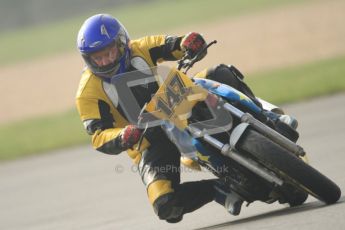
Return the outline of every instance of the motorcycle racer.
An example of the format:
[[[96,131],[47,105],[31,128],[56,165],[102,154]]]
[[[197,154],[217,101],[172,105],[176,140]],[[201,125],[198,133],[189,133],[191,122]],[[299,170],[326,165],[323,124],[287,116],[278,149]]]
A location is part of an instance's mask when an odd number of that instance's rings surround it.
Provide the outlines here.
[[[137,39],[131,40],[125,27],[115,18],[106,14],[97,14],[87,19],[80,28],[77,39],[77,47],[86,65],[82,75],[76,97],[76,105],[81,119],[88,134],[92,136],[92,144],[95,149],[103,153],[113,155],[126,151],[138,167],[139,173],[146,188],[149,200],[159,218],[171,223],[179,222],[184,214],[192,212],[205,204],[214,200],[222,205],[233,215],[238,215],[243,201],[237,194],[224,188],[218,180],[206,180],[180,183],[180,171],[175,169],[180,168],[180,153],[174,144],[167,137],[158,125],[145,134],[139,149],[137,144],[143,132],[129,122],[119,103],[119,98],[112,90],[110,81],[112,77],[131,71],[142,68],[155,66],[161,62],[178,60],[185,55],[193,57],[201,51],[200,60],[208,53],[204,49],[206,43],[202,36],[198,33],[193,32],[183,36],[167,36],[163,35],[149,36]],[[144,87],[139,85],[132,88],[133,93],[141,107],[151,99],[151,95],[157,91],[158,87],[156,83],[151,82]],[[259,104],[254,95],[241,79],[232,74],[225,74],[229,84],[235,85]],[[218,72],[229,71],[233,73],[234,67],[220,65],[212,69],[205,71],[204,77],[217,80]],[[167,170],[159,170],[163,168]]]

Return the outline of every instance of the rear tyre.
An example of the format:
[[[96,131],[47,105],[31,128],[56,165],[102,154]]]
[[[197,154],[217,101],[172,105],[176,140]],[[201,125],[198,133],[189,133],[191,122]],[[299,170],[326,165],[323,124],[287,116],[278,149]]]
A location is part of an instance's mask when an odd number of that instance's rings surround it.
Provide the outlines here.
[[[287,203],[291,206],[289,207],[293,207],[301,205],[305,202],[308,197],[308,193],[299,189],[297,189],[292,185],[288,184],[284,184],[282,189],[281,194],[283,194],[284,199],[282,203]]]
[[[255,158],[266,167],[274,172],[293,186],[307,192],[322,201],[328,204],[332,204],[339,200],[341,194],[341,190],[336,184],[309,165],[305,163],[300,159],[282,147],[261,134],[254,130],[248,129],[240,140],[236,147],[238,149],[246,152]],[[304,199],[301,197],[300,201],[288,202],[292,205],[297,205]]]
[[[308,197],[308,193],[300,191],[297,191],[294,195],[293,199],[290,199],[288,202],[288,203],[290,206],[291,207],[299,206],[303,204],[307,199]]]

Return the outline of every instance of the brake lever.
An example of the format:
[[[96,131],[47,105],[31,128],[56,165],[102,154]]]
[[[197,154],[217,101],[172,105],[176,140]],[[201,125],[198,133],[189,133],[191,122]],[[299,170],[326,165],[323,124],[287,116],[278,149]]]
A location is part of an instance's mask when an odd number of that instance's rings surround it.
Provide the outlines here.
[[[178,61],[178,68],[176,69],[181,70],[182,68],[186,68],[188,65],[190,63],[185,61],[189,60],[189,56],[190,55],[186,54]]]
[[[146,123],[145,127],[139,139],[138,144],[136,150],[139,151],[143,140],[148,127],[148,123]],[[141,126],[142,118],[143,120],[142,114],[144,113],[147,106],[147,103],[145,103],[140,112],[138,118],[138,126]]]

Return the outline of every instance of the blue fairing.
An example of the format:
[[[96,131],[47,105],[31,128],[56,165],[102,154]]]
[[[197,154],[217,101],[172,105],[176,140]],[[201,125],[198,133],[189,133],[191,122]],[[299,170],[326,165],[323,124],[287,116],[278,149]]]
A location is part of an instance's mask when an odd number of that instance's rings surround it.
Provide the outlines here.
[[[221,169],[224,163],[223,157],[222,155],[218,155],[211,152],[203,146],[203,145],[199,140],[195,139],[193,139],[193,144],[198,152],[202,155],[200,156],[199,154],[199,159],[205,162],[209,162],[212,166],[213,168],[217,169]]]
[[[239,91],[229,86],[212,80],[206,79],[204,79],[194,78],[195,83],[200,86],[204,88],[210,92],[220,96],[226,99],[230,102],[236,102],[246,107],[253,112],[259,115],[262,111],[262,109],[255,104],[252,100],[245,95]]]

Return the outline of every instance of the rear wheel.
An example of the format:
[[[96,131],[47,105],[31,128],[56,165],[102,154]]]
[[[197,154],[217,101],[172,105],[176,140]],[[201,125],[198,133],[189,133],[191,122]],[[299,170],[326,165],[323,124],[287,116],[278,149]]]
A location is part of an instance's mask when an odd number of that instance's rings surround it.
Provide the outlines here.
[[[274,172],[290,184],[312,195],[318,199],[328,204],[334,203],[339,200],[341,193],[340,189],[336,184],[309,165],[282,147],[261,134],[254,130],[248,129],[240,140],[236,147],[238,149],[247,152],[265,166]],[[303,194],[295,201],[291,201],[290,205],[298,205],[304,199]]]
[[[287,203],[292,207],[301,205],[305,202],[308,197],[308,193],[290,184],[284,184],[281,189],[280,194],[283,194],[284,199],[278,201],[281,203]]]

